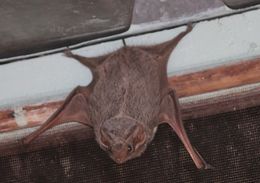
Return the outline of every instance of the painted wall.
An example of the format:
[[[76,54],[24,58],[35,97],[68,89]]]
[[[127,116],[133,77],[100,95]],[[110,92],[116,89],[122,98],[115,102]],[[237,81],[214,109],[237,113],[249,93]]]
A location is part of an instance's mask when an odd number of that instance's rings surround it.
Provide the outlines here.
[[[218,65],[229,64],[250,58],[260,56],[260,10],[254,10],[248,12],[210,21],[201,22],[197,24],[192,32],[183,39],[171,56],[168,68],[168,74],[171,75],[186,73],[213,67]],[[44,101],[62,99],[70,91],[78,85],[86,85],[92,80],[91,72],[76,61],[65,57],[60,53],[36,58],[25,61],[0,66],[0,108],[8,108],[8,107]],[[156,44],[170,39],[186,28],[184,27],[163,31],[126,39],[127,45],[139,45]],[[116,50],[123,46],[122,40],[109,42],[82,48],[73,52],[86,56],[99,56]],[[133,26],[132,29],[140,29],[140,27]]]

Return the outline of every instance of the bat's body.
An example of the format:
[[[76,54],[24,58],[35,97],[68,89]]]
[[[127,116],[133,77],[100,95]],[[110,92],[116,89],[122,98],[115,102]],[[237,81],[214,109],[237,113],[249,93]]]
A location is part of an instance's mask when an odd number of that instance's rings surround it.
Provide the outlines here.
[[[180,40],[189,32],[193,29],[189,25],[187,30],[181,33],[174,39],[156,46],[144,47],[125,47],[115,52],[105,56],[94,58],[88,58],[72,54],[69,50],[65,55],[76,59],[86,66],[90,68],[93,74],[93,81],[89,86],[83,87],[78,87],[72,91],[65,101],[62,107],[56,111],[42,127],[32,134],[24,139],[24,143],[28,144],[39,135],[48,129],[59,124],[72,121],[76,121],[84,124],[93,127],[97,141],[102,149],[106,150],[114,161],[121,163],[139,156],[145,151],[146,147],[153,138],[158,125],[162,123],[168,123],[177,134],[190,154],[197,167],[205,169],[211,167],[202,158],[190,143],[183,126],[180,114],[178,99],[173,89],[169,88],[167,77],[167,61],[172,51]]]

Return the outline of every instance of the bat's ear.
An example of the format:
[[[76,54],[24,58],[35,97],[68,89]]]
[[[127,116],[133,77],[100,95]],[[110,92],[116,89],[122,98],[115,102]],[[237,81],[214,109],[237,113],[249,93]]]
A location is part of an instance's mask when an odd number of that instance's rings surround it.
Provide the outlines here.
[[[110,144],[109,142],[110,136],[101,129],[100,132],[100,140],[102,144],[105,148],[108,148]]]
[[[186,30],[182,32],[178,35],[172,39],[168,41],[157,45],[151,46],[143,47],[143,49],[154,54],[160,55],[161,56],[168,60],[169,57],[171,53],[177,45],[185,35],[189,33],[193,28],[192,24],[190,22],[187,26]]]
[[[144,143],[146,138],[146,134],[144,130],[144,127],[142,125],[138,125],[138,126],[135,130],[133,134],[133,143],[134,147],[138,148],[138,147]]]

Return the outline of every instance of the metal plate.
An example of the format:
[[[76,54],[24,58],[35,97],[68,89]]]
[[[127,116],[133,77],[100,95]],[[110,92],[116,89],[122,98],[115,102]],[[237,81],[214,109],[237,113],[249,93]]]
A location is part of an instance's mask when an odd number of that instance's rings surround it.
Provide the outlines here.
[[[46,1],[38,0],[0,0],[0,58],[4,58],[27,54],[38,52],[70,45],[100,37],[106,36],[126,31],[129,27],[131,22],[134,0],[44,0]]]
[[[222,1],[218,0],[159,0],[138,0],[135,4],[133,20],[133,23],[136,24],[151,22],[155,21],[162,22],[172,22],[173,24],[177,24],[186,20],[186,22],[197,20],[201,16],[197,16],[203,13],[203,18],[209,18],[211,13],[213,16],[213,12],[217,12],[217,9],[222,8],[224,5]],[[222,13],[226,13],[223,10]],[[212,13],[209,12],[212,11]]]

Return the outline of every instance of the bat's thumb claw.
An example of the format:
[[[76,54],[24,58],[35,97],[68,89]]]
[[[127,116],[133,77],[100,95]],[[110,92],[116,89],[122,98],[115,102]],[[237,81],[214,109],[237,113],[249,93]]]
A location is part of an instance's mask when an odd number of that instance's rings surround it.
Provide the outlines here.
[[[67,57],[73,57],[73,54],[69,48],[68,48],[64,51],[64,55]]]
[[[189,32],[193,29],[194,25],[191,21],[190,23],[187,24],[187,28],[186,31]]]

